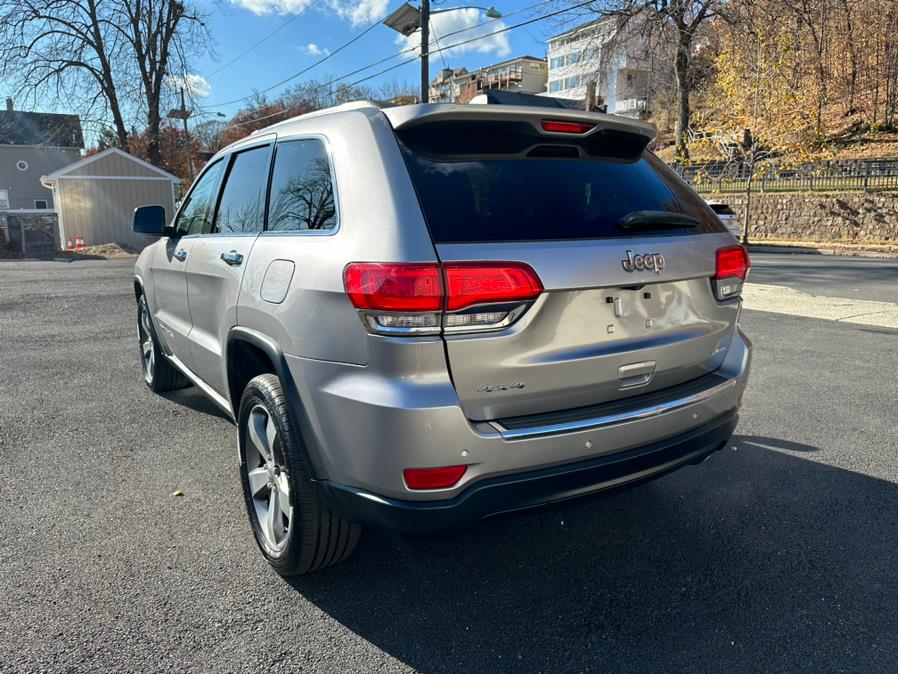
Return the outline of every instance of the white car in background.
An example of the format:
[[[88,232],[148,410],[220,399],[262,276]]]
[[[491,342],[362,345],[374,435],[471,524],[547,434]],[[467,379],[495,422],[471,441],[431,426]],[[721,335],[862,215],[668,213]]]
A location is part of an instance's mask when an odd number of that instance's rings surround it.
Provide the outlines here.
[[[711,200],[706,200],[706,202],[731,233],[739,240],[741,236],[741,226],[738,214],[733,209],[731,206],[725,203]]]

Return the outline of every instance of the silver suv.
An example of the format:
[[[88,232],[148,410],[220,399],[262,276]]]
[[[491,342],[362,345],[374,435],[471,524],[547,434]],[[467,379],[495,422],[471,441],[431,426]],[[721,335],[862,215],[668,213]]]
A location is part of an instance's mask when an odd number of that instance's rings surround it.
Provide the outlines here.
[[[282,575],[311,572],[351,554],[363,525],[408,533],[446,532],[468,527],[490,515],[561,501],[652,478],[706,458],[732,436],[748,375],[751,346],[737,324],[749,256],[702,200],[646,148],[655,130],[648,124],[596,113],[538,106],[427,104],[383,109],[372,103],[353,103],[278,123],[220,151],[199,175],[171,223],[158,205],[135,211],[134,230],[161,238],[142,252],[134,279],[144,380],[154,392],[194,383],[237,423],[240,472],[251,526],[263,555]]]

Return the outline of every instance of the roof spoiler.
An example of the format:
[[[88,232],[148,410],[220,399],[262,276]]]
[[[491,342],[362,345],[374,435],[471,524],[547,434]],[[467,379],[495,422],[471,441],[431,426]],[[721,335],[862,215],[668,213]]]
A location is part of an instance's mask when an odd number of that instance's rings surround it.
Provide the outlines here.
[[[657,130],[654,124],[603,113],[547,106],[491,104],[473,105],[447,104],[446,103],[410,105],[381,110],[388,119],[395,130],[404,130],[437,123],[487,121],[525,121],[530,123],[538,130],[542,130],[542,122],[546,120],[565,122],[578,122],[592,125],[594,133],[604,129],[640,136],[646,146],[656,138]]]

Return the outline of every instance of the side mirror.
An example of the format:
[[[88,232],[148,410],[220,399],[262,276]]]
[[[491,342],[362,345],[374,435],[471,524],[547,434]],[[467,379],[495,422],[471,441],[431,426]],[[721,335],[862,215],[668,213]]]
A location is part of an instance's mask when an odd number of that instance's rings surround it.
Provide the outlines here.
[[[167,224],[165,210],[163,206],[159,205],[148,205],[139,207],[135,209],[133,219],[133,232],[142,234],[161,237],[167,234]]]

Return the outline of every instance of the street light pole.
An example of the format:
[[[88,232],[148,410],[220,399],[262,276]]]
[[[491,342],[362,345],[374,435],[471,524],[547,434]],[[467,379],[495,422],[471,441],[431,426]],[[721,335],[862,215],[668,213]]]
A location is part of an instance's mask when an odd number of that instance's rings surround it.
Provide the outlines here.
[[[420,16],[421,34],[421,97],[422,103],[429,103],[429,33],[430,11],[430,0],[421,0]]]

